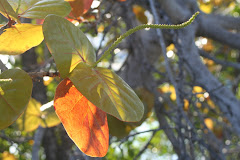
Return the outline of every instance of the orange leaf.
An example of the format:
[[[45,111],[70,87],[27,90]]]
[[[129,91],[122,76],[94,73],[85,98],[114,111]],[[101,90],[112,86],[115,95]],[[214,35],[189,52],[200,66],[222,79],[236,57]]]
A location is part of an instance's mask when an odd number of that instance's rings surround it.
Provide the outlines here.
[[[70,16],[72,16],[76,18],[83,15],[85,13],[89,10],[93,1],[94,0],[64,0],[68,2],[69,2],[70,6],[71,6],[72,10],[70,14]]]
[[[107,114],[95,106],[80,93],[69,79],[64,79],[57,87],[54,101],[54,105],[56,112],[69,136],[80,149],[83,152],[87,155],[94,157],[102,157],[106,155],[108,149],[109,141],[109,135],[107,119]]]

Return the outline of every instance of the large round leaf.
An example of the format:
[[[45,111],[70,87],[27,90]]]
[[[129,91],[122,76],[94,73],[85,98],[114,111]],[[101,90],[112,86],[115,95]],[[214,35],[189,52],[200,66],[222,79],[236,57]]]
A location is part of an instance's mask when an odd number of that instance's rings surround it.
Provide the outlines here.
[[[20,130],[28,132],[30,132],[38,128],[39,124],[40,125],[45,128],[48,127],[52,127],[57,125],[60,124],[60,121],[55,112],[53,107],[48,108],[43,111],[40,110],[41,106],[42,106],[41,103],[34,99],[31,99],[28,105],[26,110],[22,115],[20,118],[18,118],[16,122]]]
[[[22,23],[23,24],[17,24],[13,26],[10,28],[5,29],[3,33],[0,36],[0,54],[16,55],[21,54],[33,47],[38,45],[42,42],[43,38],[42,29],[41,25],[26,24]]]
[[[82,31],[77,28],[77,27],[67,20],[58,16],[54,15],[50,15],[48,16],[47,16],[43,24],[43,32],[45,41],[49,49],[53,56],[60,73],[61,77],[66,78],[72,70],[76,67],[78,63],[82,62],[86,62],[88,64],[93,64],[96,60],[95,52],[93,47],[92,45]]]
[[[78,90],[90,101],[96,106],[108,113],[123,121],[133,122],[141,120],[144,112],[144,107],[141,101],[135,93],[128,84],[117,75],[113,72],[111,70],[99,67],[93,68],[88,65],[84,63],[80,63],[73,71],[69,77]]]
[[[70,13],[71,9],[71,8],[68,2],[66,2],[63,0],[21,0],[20,7],[18,13],[20,17],[28,18],[43,19],[48,15],[51,14],[55,14],[64,17],[68,15]],[[9,3],[14,7],[12,8],[16,10],[18,7],[19,0],[9,0]]]
[[[0,13],[6,17],[6,18],[10,18],[9,17],[13,19],[14,20],[18,20],[19,22],[18,16],[11,6],[8,2],[7,0],[1,0],[0,3]]]
[[[69,136],[75,143],[81,151],[90,156],[95,157],[101,157],[105,156],[108,150],[109,140],[109,136],[107,118],[107,114],[95,106],[84,97],[75,87],[69,79],[65,79],[58,85],[54,101],[54,105],[57,114],[61,120]]]
[[[4,72],[0,75],[0,114],[1,112],[0,121],[0,129],[6,128],[7,127],[13,123],[22,113],[25,109],[28,103],[31,96],[32,90],[32,81],[31,79],[26,72],[23,71],[18,69],[12,69]]]

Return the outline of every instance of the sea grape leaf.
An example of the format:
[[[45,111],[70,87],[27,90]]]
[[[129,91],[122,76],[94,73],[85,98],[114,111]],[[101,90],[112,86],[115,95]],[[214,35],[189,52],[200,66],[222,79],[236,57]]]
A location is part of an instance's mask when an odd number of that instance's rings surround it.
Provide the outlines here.
[[[76,18],[83,15],[85,13],[89,10],[93,1],[94,0],[64,0],[70,3],[68,4],[70,4],[72,9],[70,15],[71,16],[72,16]]]
[[[109,129],[109,132],[111,136],[116,136],[118,138],[122,138],[127,136],[130,132],[132,130],[136,127],[133,126],[128,124],[127,122],[121,121],[114,117],[108,114],[107,117]]]
[[[109,141],[109,136],[107,118],[107,114],[95,106],[89,101],[80,93],[69,79],[64,79],[57,87],[55,96],[54,101],[54,105],[56,112],[69,136],[79,148],[83,152],[87,155],[94,157],[102,157],[106,155],[108,149]]]
[[[79,29],[73,24],[67,20],[58,16],[54,15],[50,15],[45,18],[45,20],[43,24],[43,32],[45,40],[46,43],[49,49],[53,56],[58,69],[62,78],[66,78],[72,70],[76,67],[78,63],[83,62],[84,62],[91,65],[92,63],[93,65],[96,60],[96,58],[94,49],[92,45],[82,31]]]
[[[96,106],[106,112],[114,116],[120,120],[125,121],[133,122],[141,120],[144,112],[144,107],[141,101],[135,93],[128,84],[112,71],[108,69],[99,67],[93,68],[85,63],[80,63],[72,72],[69,78],[80,92],[91,102]]]
[[[17,24],[13,26],[10,28],[5,29],[3,33],[0,36],[0,54],[16,55],[21,54],[33,47],[38,45],[42,42],[43,38],[42,29],[41,25],[36,25],[24,23],[20,24]]]
[[[20,8],[18,13],[20,17],[38,19],[44,19],[47,15],[52,14],[58,15],[63,17],[67,16],[70,12],[71,11],[71,7],[68,2],[66,2],[63,0],[21,0]],[[20,0],[9,0],[9,2],[13,7],[16,10],[18,7],[18,1]]]
[[[39,124],[40,125],[45,128],[47,127],[49,128],[57,125],[60,124],[60,121],[55,112],[53,107],[51,107],[43,111],[40,110],[41,106],[42,106],[41,103],[36,100],[32,98],[29,102],[26,110],[21,116],[21,117],[17,119],[16,123],[17,123],[19,129],[23,131],[30,132],[38,128]]]
[[[19,129],[23,131],[30,132],[38,128],[39,125],[41,121],[40,112],[41,103],[35,100],[36,99],[31,99],[28,104],[27,108],[23,114],[18,118],[16,122],[18,126]]]
[[[0,73],[0,113],[3,113],[0,117],[0,129],[3,129],[7,127],[13,123],[22,113],[25,109],[28,103],[31,96],[32,90],[32,80],[27,73],[22,70],[16,69],[5,70],[1,75]]]
[[[154,94],[149,91],[145,88],[137,88],[135,91],[138,96],[143,103],[144,105],[144,114],[141,120],[137,122],[125,122],[121,121],[114,117],[110,115],[108,115],[108,117],[109,133],[113,136],[115,136],[119,138],[122,138],[128,135],[130,131],[139,126],[151,115],[154,104]]]
[[[9,4],[7,0],[1,0],[0,3],[0,13],[7,18],[9,18],[9,17],[13,19],[14,20],[18,20],[16,21],[20,22],[17,14],[13,9],[11,5]]]

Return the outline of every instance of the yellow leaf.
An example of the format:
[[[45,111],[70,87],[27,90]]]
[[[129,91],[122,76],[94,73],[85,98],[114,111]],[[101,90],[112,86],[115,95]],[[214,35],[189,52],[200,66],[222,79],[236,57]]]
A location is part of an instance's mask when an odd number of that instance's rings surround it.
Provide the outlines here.
[[[4,151],[2,154],[2,160],[16,160],[15,156],[7,151]]]
[[[206,91],[205,90],[199,86],[194,86],[193,89],[193,91],[191,92],[196,93],[196,97],[198,98],[203,97],[204,99],[204,95],[201,93]]]
[[[184,99],[184,111],[187,111],[189,108],[189,101],[186,99]]]
[[[176,100],[176,96],[175,89],[173,86],[165,85],[163,85],[160,89],[161,92],[166,93],[170,93],[170,96],[171,100],[175,101]]]
[[[167,47],[167,51],[174,50],[175,49],[175,45],[173,44],[171,44]]]
[[[205,117],[204,122],[206,125],[208,129],[213,130],[213,123],[212,119],[208,118],[206,118]]]
[[[33,47],[39,45],[42,41],[43,40],[42,27],[41,25],[25,24],[17,24],[9,28],[7,28],[0,36],[0,54],[16,55],[21,54]]]
[[[16,120],[17,124],[20,130],[27,131],[25,132],[30,132],[34,130],[40,125],[45,128],[48,127],[52,127],[57,125],[61,122],[60,121],[55,112],[53,107],[48,108],[43,111],[40,110],[41,105],[42,106],[40,102],[36,101],[35,99],[31,99],[29,102],[29,103],[25,112],[23,113],[21,117]]]
[[[200,6],[201,11],[202,11],[208,14],[212,12],[213,6],[213,5],[209,3],[210,4],[206,4],[202,3]]]

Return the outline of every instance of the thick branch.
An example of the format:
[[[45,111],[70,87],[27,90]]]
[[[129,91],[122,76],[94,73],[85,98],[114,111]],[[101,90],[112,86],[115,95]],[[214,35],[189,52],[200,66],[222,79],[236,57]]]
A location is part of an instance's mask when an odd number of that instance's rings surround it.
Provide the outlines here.
[[[211,16],[205,15],[200,15],[200,21],[197,34],[200,36],[202,36],[210,38],[219,42],[223,44],[228,45],[231,47],[238,49],[240,49],[240,34],[234,33],[226,30],[219,25],[215,23],[213,23]]]
[[[238,134],[240,134],[240,103],[236,98],[232,92],[226,87],[225,87],[211,74],[207,68],[202,62],[200,58],[198,53],[198,49],[195,45],[194,41],[195,37],[194,27],[193,25],[181,30],[179,30],[179,41],[181,42],[182,48],[182,52],[178,52],[183,56],[186,63],[190,69],[193,76],[193,78],[196,84],[202,87],[208,92],[209,92],[211,97],[231,123],[233,127]]]

